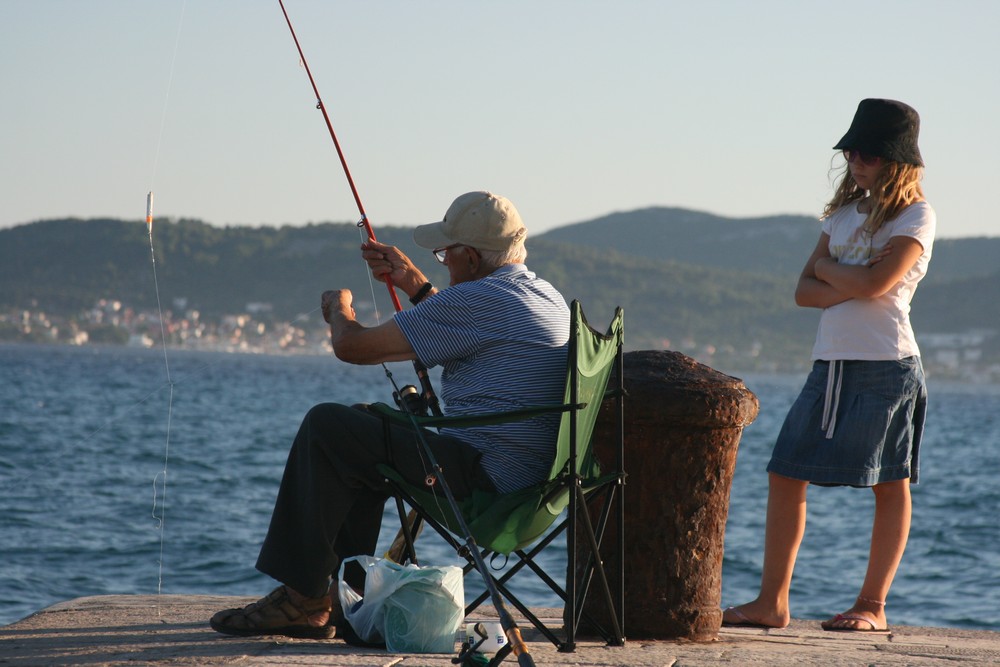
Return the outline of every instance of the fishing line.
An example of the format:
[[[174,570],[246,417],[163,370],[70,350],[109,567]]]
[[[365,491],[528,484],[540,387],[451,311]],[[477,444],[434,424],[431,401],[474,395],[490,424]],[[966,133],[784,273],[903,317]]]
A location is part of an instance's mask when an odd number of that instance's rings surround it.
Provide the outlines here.
[[[151,513],[153,518],[157,521],[157,529],[160,534],[157,592],[158,596],[162,591],[164,542],[165,544],[165,516],[167,481],[174,386],[171,376],[169,360],[166,344],[166,333],[156,270],[155,252],[153,243],[152,226],[152,191],[147,197],[147,224],[149,236],[151,261],[160,327],[161,341],[166,377],[166,384],[169,389],[167,409],[166,432],[164,450],[163,469],[153,477],[153,500]],[[158,504],[157,482],[160,486],[159,493],[159,514],[157,514]]]
[[[161,117],[159,131],[155,149],[150,181],[150,190],[152,190],[152,183],[155,178],[166,121],[166,117],[175,69],[181,32],[187,0],[183,0],[181,7],[177,30],[174,43],[173,52],[169,69],[167,85]]]
[[[150,177],[150,187],[146,200],[146,221],[148,233],[152,270],[160,330],[160,339],[166,375],[166,384],[169,389],[167,404],[166,429],[162,470],[155,475],[152,481],[153,493],[151,515],[157,521],[156,530],[160,533],[157,581],[157,597],[162,593],[165,540],[165,527],[166,499],[174,390],[167,350],[166,331],[156,268],[156,259],[153,238],[153,188],[161,149],[170,97],[176,64],[186,4],[184,0],[181,5],[170,64],[159,129]],[[161,609],[157,606],[158,616]]]
[[[370,294],[374,310],[374,317],[377,324],[381,324],[381,317],[375,292],[374,281],[371,273],[367,271],[366,272],[369,285]],[[359,221],[358,226],[359,235],[363,243],[369,241],[368,237],[363,228],[363,224]],[[385,364],[383,363],[383,368],[386,368]]]

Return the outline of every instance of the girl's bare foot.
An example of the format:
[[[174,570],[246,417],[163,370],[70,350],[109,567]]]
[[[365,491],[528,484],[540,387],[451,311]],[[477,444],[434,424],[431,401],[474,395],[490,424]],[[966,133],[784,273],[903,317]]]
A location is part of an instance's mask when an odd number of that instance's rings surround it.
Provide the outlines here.
[[[843,614],[839,614],[821,624],[824,630],[855,632],[884,632],[888,631],[884,602],[862,598],[858,598],[854,606]]]
[[[787,626],[790,620],[790,615],[787,610],[777,611],[755,600],[755,601],[736,607],[730,607],[724,610],[722,624],[731,627],[742,627],[783,628]]]

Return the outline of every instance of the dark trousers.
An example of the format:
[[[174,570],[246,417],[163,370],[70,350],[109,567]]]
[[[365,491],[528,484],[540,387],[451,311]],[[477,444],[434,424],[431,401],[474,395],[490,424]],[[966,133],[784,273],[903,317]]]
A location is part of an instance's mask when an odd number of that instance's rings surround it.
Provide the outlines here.
[[[342,559],[359,554],[373,555],[377,544],[385,502],[391,495],[375,465],[388,462],[410,482],[421,484],[430,470],[412,428],[384,425],[383,420],[362,408],[330,403],[314,406],[304,418],[290,451],[268,531],[256,565],[257,569],[310,598],[326,595],[331,577],[335,578]],[[475,488],[493,490],[494,486],[479,464],[481,453],[469,444],[426,430],[422,431],[455,497],[464,498]],[[346,580],[361,591],[363,580],[360,571],[347,573]]]

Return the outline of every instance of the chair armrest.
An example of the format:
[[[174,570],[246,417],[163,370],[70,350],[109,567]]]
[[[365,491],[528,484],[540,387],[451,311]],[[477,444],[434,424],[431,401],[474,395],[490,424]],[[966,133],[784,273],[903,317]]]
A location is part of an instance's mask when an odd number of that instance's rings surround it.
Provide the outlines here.
[[[524,420],[551,413],[561,413],[584,408],[587,403],[536,406],[501,412],[450,416],[434,416],[412,415],[396,409],[384,403],[375,403],[367,406],[370,411],[383,418],[396,423],[410,425],[414,420],[418,426],[428,428],[456,428],[485,425],[492,425]]]

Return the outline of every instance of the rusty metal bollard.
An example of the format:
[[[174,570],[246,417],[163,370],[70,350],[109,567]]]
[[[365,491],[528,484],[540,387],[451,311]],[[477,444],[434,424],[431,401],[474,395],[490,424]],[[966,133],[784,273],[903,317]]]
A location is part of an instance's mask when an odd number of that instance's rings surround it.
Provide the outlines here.
[[[706,641],[715,639],[721,624],[721,585],[724,539],[732,477],[742,430],[756,418],[759,408],[757,397],[737,378],[725,375],[680,353],[668,351],[638,351],[625,354],[625,472],[625,637]],[[597,423],[595,449],[601,461],[613,461],[613,422],[604,411]],[[603,624],[608,616],[602,602],[592,591],[585,604],[585,611]],[[617,536],[608,534],[601,553],[612,572],[617,565],[612,546]],[[579,629],[586,633],[586,620]]]

